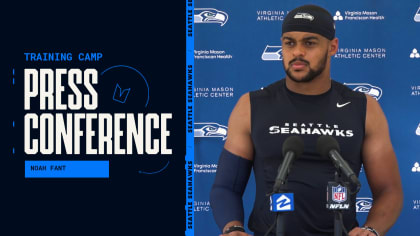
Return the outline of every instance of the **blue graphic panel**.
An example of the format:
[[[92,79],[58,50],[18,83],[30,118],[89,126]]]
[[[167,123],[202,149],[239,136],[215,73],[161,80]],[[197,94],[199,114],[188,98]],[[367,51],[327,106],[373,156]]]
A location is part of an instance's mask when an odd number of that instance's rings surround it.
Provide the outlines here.
[[[109,161],[25,161],[25,178],[109,178]]]

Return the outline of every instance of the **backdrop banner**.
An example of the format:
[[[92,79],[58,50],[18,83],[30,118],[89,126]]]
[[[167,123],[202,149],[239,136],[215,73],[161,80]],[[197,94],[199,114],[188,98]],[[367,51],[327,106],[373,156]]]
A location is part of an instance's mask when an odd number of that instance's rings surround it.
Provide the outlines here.
[[[387,235],[408,235],[417,232],[420,219],[420,73],[420,2],[416,0],[404,1],[404,4],[391,0],[375,1],[336,1],[268,0],[264,1],[246,0],[241,1],[207,0],[196,0],[194,9],[195,35],[194,55],[195,73],[194,97],[195,101],[194,150],[194,166],[195,190],[194,195],[195,235],[204,236],[212,236],[221,234],[213,218],[209,201],[209,193],[215,176],[219,156],[227,136],[227,125],[229,116],[234,106],[242,94],[259,89],[285,77],[285,73],[282,65],[281,26],[286,14],[295,7],[307,4],[314,4],[324,7],[333,15],[336,25],[336,36],[339,40],[339,48],[337,54],[332,58],[331,73],[332,79],[344,83],[354,90],[366,93],[378,100],[388,120],[391,138],[398,161],[404,192],[404,205],[400,217]],[[372,203],[372,197],[363,167],[360,174],[362,187],[357,196],[356,210],[359,223],[364,224]],[[255,182],[252,175],[244,195],[245,219],[246,226],[253,206],[255,190]]]

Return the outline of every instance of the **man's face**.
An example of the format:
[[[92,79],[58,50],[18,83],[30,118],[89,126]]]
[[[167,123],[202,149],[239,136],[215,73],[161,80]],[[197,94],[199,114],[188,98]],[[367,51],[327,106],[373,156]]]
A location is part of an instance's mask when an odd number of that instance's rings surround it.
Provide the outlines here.
[[[337,42],[336,38],[331,41],[315,33],[301,32],[285,32],[281,38],[282,42],[283,64],[285,71],[289,78],[296,82],[310,82],[324,71],[329,61],[329,56],[335,54],[336,48],[331,48],[332,43],[335,47]]]

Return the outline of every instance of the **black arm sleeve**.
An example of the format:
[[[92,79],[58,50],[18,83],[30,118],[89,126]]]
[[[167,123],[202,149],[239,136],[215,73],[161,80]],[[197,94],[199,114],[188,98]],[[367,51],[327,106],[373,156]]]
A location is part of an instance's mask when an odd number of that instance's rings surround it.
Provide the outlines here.
[[[242,197],[249,178],[252,167],[252,161],[243,158],[235,155],[224,149],[223,150],[219,159],[215,180],[210,193],[210,203],[215,220],[221,231],[228,222],[236,220],[244,223],[244,214]]]

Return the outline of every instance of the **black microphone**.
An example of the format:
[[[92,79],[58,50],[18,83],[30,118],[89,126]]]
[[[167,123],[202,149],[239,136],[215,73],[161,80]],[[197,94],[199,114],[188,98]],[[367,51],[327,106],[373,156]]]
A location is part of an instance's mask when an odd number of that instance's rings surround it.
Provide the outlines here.
[[[340,148],[338,143],[334,137],[323,135],[323,136],[318,137],[316,149],[317,147],[317,152],[323,157],[330,158],[331,160],[334,164],[337,169],[341,170],[341,171],[351,182],[357,186],[357,188],[356,192],[360,189],[361,185],[359,180],[353,171],[348,164],[342,157],[339,152],[340,152]]]
[[[280,167],[279,166],[278,174],[275,180],[275,183],[273,188],[273,192],[279,192],[281,185],[285,184],[288,175],[290,170],[290,168],[294,160],[300,156],[303,152],[304,148],[304,143],[303,139],[299,136],[290,136],[284,141],[282,149],[282,152],[284,159]]]

